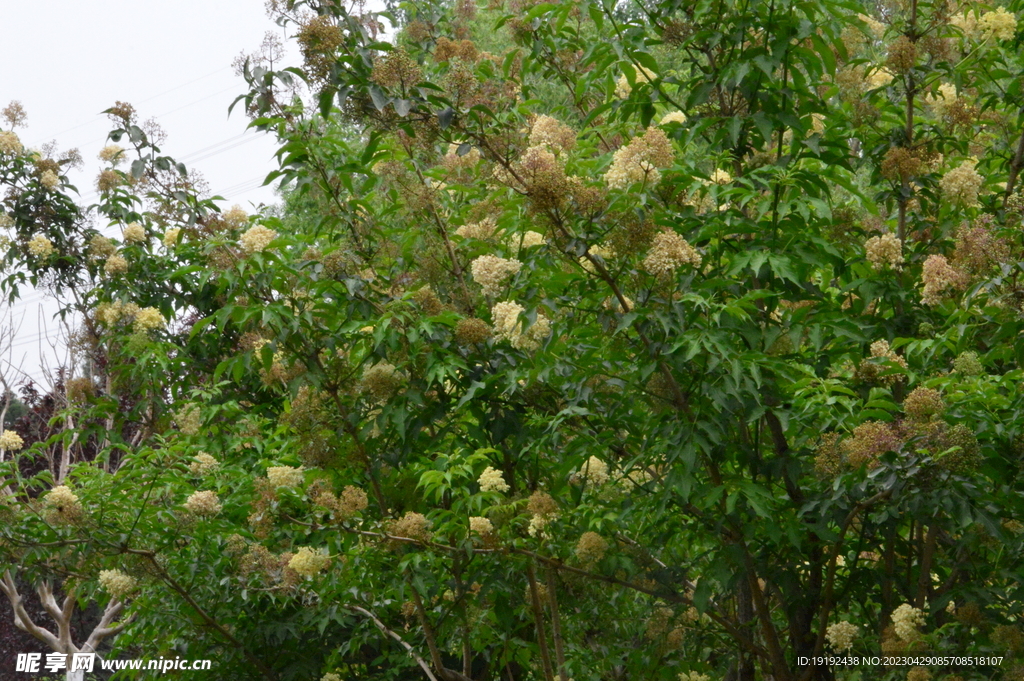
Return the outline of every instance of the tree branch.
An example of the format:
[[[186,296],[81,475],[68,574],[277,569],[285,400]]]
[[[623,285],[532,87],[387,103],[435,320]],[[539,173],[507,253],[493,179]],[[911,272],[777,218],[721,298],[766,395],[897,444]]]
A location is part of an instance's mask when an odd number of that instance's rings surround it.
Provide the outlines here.
[[[398,634],[386,627],[382,621],[369,611],[359,606],[345,606],[346,608],[364,615],[373,621],[376,626],[386,635],[391,637],[404,647],[422,669],[430,681],[437,681],[437,679],[431,671],[429,665],[415,651],[412,646],[401,638]]]

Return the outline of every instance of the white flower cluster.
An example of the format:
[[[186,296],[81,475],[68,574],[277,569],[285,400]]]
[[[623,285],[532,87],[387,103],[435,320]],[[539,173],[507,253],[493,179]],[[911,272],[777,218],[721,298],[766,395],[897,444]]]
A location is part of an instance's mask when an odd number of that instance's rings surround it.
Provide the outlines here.
[[[705,674],[701,674],[695,671],[687,672],[680,673],[678,677],[679,681],[710,681],[710,677]]]
[[[123,229],[123,238],[126,243],[143,243],[147,240],[147,236],[145,228],[139,222],[131,222]]]
[[[521,248],[530,248],[536,246],[543,245],[546,241],[544,235],[538,232],[530,230],[523,234]]]
[[[865,82],[867,89],[872,90],[884,87],[890,84],[894,79],[894,74],[886,68],[878,67],[866,76]]]
[[[978,161],[972,158],[966,160],[959,166],[946,173],[939,182],[941,188],[944,194],[951,202],[970,207],[979,205],[978,196],[984,180],[982,176],[974,169]]]
[[[44,170],[40,177],[40,183],[48,189],[54,189],[60,184],[60,178],[53,170]]]
[[[1001,7],[993,11],[984,13],[978,21],[978,28],[980,36],[984,41],[993,38],[997,40],[1008,40],[1013,38],[1016,32],[1016,17]]]
[[[15,155],[20,154],[23,150],[23,146],[17,134],[12,131],[0,131],[0,154],[6,154]]]
[[[576,134],[574,130],[560,121],[552,117],[544,115],[539,115],[534,119],[531,129],[529,140],[529,147],[545,145],[557,153],[561,151],[570,151],[576,146]]]
[[[97,157],[100,160],[110,163],[115,166],[119,165],[124,159],[125,149],[117,144],[110,144],[102,148]]]
[[[108,275],[113,276],[124,273],[128,270],[128,262],[124,257],[115,254],[107,258],[104,264],[104,272]]]
[[[634,68],[635,77],[634,81],[637,86],[645,82],[652,83],[657,78],[657,74],[644,67],[640,66]],[[615,94],[620,99],[625,99],[629,97],[632,91],[627,75],[623,75],[617,80]]]
[[[919,636],[918,628],[925,625],[925,616],[923,611],[908,604],[903,604],[894,610],[891,616],[895,631],[899,638],[905,641],[909,641],[916,640]]]
[[[330,556],[320,551],[314,552],[310,547],[301,547],[295,555],[289,560],[288,567],[304,577],[310,577],[314,576],[323,570],[330,563]]]
[[[595,456],[590,456],[580,471],[580,476],[587,481],[590,486],[601,486],[609,480],[608,465],[602,460]]]
[[[661,175],[659,169],[671,166],[674,160],[674,154],[671,142],[660,128],[650,126],[644,135],[635,137],[627,144],[619,148],[613,155],[612,161],[603,178],[610,188],[623,189],[634,183],[643,182],[653,187],[660,181]]]
[[[680,124],[685,124],[688,120],[685,114],[680,111],[672,111],[663,116],[659,124],[659,125],[664,126],[675,123]]]
[[[879,236],[870,237],[865,244],[866,257],[873,269],[877,271],[887,266],[897,271],[901,270],[904,259],[902,252],[902,241],[890,232]]]
[[[846,621],[842,621],[831,625],[827,628],[826,637],[832,648],[838,652],[842,652],[849,651],[852,647],[856,638],[859,633],[859,628],[851,623]]]
[[[184,504],[185,509],[197,516],[204,517],[211,517],[216,515],[221,512],[222,506],[215,491],[209,490],[197,491],[190,495]]]
[[[675,269],[682,265],[687,264],[697,267],[701,266],[702,257],[685,239],[672,230],[665,230],[655,236],[651,247],[643,262],[645,269],[653,275],[660,276],[671,274]]]
[[[134,324],[135,331],[143,333],[153,330],[166,327],[166,321],[158,309],[154,307],[141,308],[135,315]]]
[[[596,244],[588,248],[588,253],[592,256],[597,256],[606,263],[617,255],[615,251],[611,246],[604,244]],[[593,262],[585,256],[581,256],[578,261],[583,269],[591,273],[596,273],[597,269]]]
[[[19,451],[24,445],[24,441],[16,432],[9,430],[4,430],[0,436],[0,450],[7,451]]]
[[[477,223],[468,223],[459,227],[455,232],[456,235],[465,238],[472,238],[482,240],[490,239],[494,234],[496,230],[496,224],[493,218],[487,218]]]
[[[488,518],[475,516],[469,518],[469,526],[471,531],[483,536],[490,535],[493,531],[493,526],[491,522]]]
[[[111,596],[118,600],[123,600],[137,589],[138,583],[136,579],[119,570],[104,570],[99,573],[98,580],[103,589],[108,592]]]
[[[507,259],[491,255],[484,255],[477,258],[472,262],[471,269],[473,278],[483,289],[484,294],[490,296],[496,296],[500,294],[503,285],[506,280],[520,271],[523,263],[514,259]]]
[[[955,85],[948,83],[944,83],[939,86],[937,96],[930,93],[924,95],[923,102],[933,115],[941,119],[958,98],[958,93]]]
[[[262,225],[255,225],[242,234],[240,238],[240,243],[243,249],[248,253],[254,253],[261,252],[266,249],[269,245],[277,236],[277,232]]]
[[[299,487],[304,481],[304,467],[301,466],[297,468],[288,466],[279,466],[277,467],[268,467],[266,474],[268,479],[274,487]]]
[[[497,340],[508,340],[514,348],[526,351],[533,351],[539,348],[543,340],[551,334],[551,323],[544,315],[538,313],[534,324],[524,332],[519,318],[526,308],[513,301],[507,301],[495,304],[492,308],[494,335]]]
[[[28,250],[35,256],[41,258],[47,258],[55,251],[51,241],[47,237],[36,234],[28,243]]]
[[[488,465],[478,478],[481,492],[498,492],[505,493],[509,491],[510,487],[505,481],[501,472]]]
[[[956,15],[950,20],[950,24],[959,29],[965,37],[971,40],[979,40],[986,41],[990,39],[1001,40],[1008,40],[1014,37],[1017,23],[1015,15],[1000,7],[993,11],[984,13],[979,17],[976,10]]]
[[[200,476],[205,475],[214,471],[219,467],[220,463],[215,457],[205,452],[199,452],[195,457],[193,462],[189,466],[190,471],[195,475]]]

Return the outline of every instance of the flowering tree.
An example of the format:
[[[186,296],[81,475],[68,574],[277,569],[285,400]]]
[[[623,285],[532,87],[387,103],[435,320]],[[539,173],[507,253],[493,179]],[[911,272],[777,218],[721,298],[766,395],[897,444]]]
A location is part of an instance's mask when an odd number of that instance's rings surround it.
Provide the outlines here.
[[[60,575],[65,589],[99,601],[131,601],[121,646],[222,660],[224,678],[634,679],[864,679],[865,669],[835,670],[812,659],[825,653],[999,656],[999,664],[875,667],[871,678],[1021,678],[1021,505],[1024,198],[1017,185],[1024,154],[1015,8],[918,2],[616,3],[496,3],[484,9],[462,0],[404,8],[395,41],[381,41],[379,16],[332,2],[271,2],[270,11],[296,34],[304,63],[279,71],[253,60],[242,67],[251,91],[239,99],[255,126],[278,134],[280,169],[270,175],[290,188],[282,211],[221,210],[118,104],[110,148],[95,214],[122,230],[120,240],[98,234],[66,193],[60,161],[24,151],[11,132],[1,138],[9,293],[25,281],[48,282],[81,317],[82,376],[67,386],[66,475],[24,473],[46,443],[35,444],[2,470],[9,485],[0,555],[37,581]]]

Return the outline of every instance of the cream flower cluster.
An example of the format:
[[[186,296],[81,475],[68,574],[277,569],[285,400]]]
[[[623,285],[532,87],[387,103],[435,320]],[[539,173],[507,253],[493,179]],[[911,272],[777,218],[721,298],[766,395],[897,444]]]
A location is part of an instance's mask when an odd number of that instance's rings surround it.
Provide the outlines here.
[[[479,149],[472,147],[466,154],[459,155],[458,150],[461,145],[457,143],[450,144],[447,152],[442,159],[441,163],[448,171],[453,172],[474,168],[482,158]]]
[[[871,237],[865,244],[866,259],[871,263],[871,268],[877,271],[887,266],[897,271],[901,270],[904,259],[902,252],[902,241],[893,234],[888,232],[880,236]]]
[[[125,148],[115,144],[111,144],[103,147],[97,156],[98,159],[105,162],[110,163],[115,166],[122,162],[124,159]]]
[[[123,229],[123,238],[126,243],[142,243],[146,241],[147,237],[145,229],[139,222],[131,222]]]
[[[538,232],[530,230],[523,234],[521,248],[530,248],[536,246],[543,245],[546,241],[544,235]]]
[[[948,289],[958,289],[963,287],[966,282],[966,276],[951,265],[943,255],[933,254],[926,259],[922,269],[923,288],[922,293],[922,303],[931,306],[939,304]]]
[[[481,492],[495,492],[506,493],[511,489],[505,481],[501,472],[488,465],[478,478]]]
[[[40,177],[40,183],[48,189],[54,189],[59,185],[60,181],[59,177],[53,170],[44,170]]]
[[[104,264],[104,272],[108,275],[113,276],[124,273],[128,270],[128,262],[124,257],[115,254],[107,258]]]
[[[53,254],[55,250],[52,243],[46,236],[36,234],[28,243],[28,250],[35,256],[41,258],[46,258]]]
[[[266,476],[274,487],[299,487],[304,481],[304,467],[301,466],[297,468],[288,466],[279,466],[277,467],[270,467],[267,469]]]
[[[877,340],[870,345],[871,358],[884,360],[895,366],[899,366],[905,370],[909,368],[905,359],[894,351],[886,340]],[[891,375],[883,376],[879,379],[885,383],[891,385],[905,378],[900,374],[893,374]]]
[[[396,536],[423,541],[429,541],[431,523],[424,515],[417,512],[407,512],[400,520],[393,522],[390,526],[390,532]]]
[[[222,507],[215,491],[209,490],[204,491],[197,491],[190,495],[184,504],[184,508],[195,515],[202,517],[211,517],[221,513]]]
[[[147,307],[141,309],[136,313],[134,321],[134,329],[138,332],[144,333],[153,330],[166,327],[166,321],[158,309],[154,307]]]
[[[493,526],[491,522],[488,518],[475,516],[469,518],[469,526],[471,531],[485,537],[493,532]]]
[[[240,238],[240,243],[243,249],[248,253],[254,253],[261,252],[266,249],[269,245],[277,236],[277,232],[262,225],[255,225],[242,234]]]
[[[965,37],[971,40],[1007,40],[1014,37],[1017,23],[1015,15],[1000,7],[993,11],[984,13],[979,17],[976,10],[956,15],[950,20],[950,24],[959,29]]]
[[[293,555],[287,566],[303,577],[311,577],[321,572],[330,563],[330,556],[324,552],[314,551],[308,547],[301,547],[295,555]]]
[[[0,436],[0,450],[7,451],[17,451],[22,449],[24,445],[23,439],[15,431],[9,430],[4,430]]]
[[[1015,15],[1008,12],[1001,7],[993,11],[984,13],[978,21],[977,27],[981,38],[985,40],[992,38],[999,40],[1008,40],[1013,38],[1016,32],[1017,23]]]
[[[588,247],[588,254],[599,257],[606,263],[616,256],[616,252],[610,245],[604,244],[599,244]],[[591,273],[596,273],[597,270],[594,264],[589,258],[583,256],[579,258],[579,262],[583,269]]]
[[[961,204],[968,207],[979,206],[978,196],[984,181],[983,177],[974,169],[978,161],[972,158],[966,160],[959,166],[946,173],[939,182],[941,188],[944,194],[951,202]]]
[[[593,486],[600,486],[607,482],[610,478],[608,470],[608,465],[602,460],[595,456],[590,456],[581,471],[582,476],[586,479],[589,484]]]
[[[197,435],[201,426],[201,415],[199,405],[192,403],[187,403],[176,413],[174,417],[180,431],[186,435]]]
[[[108,327],[112,327],[122,320],[128,321],[133,320],[138,313],[140,309],[135,303],[125,303],[118,300],[111,303],[102,303],[96,307],[95,313],[97,320]]]
[[[526,308],[513,301],[506,301],[494,305],[491,310],[493,322],[494,335],[497,340],[508,340],[514,348],[526,351],[533,351],[539,348],[543,340],[551,334],[551,322],[543,314],[538,314],[534,323],[527,331],[523,331],[520,316]]]
[[[719,169],[715,169],[710,176],[710,180],[713,184],[724,185],[731,183],[733,180],[732,176],[726,171]]]
[[[102,588],[113,597],[118,600],[123,600],[137,589],[138,583],[136,579],[119,570],[104,570],[99,573],[98,580]]]
[[[180,228],[170,228],[165,233],[162,242],[166,248],[172,248],[178,241],[181,230]]]
[[[493,218],[487,218],[477,223],[468,223],[459,227],[454,234],[464,238],[472,238],[482,240],[490,239],[494,234],[496,230],[496,224]]]
[[[634,82],[638,85],[647,82],[652,84],[657,77],[655,73],[644,67],[640,66],[635,68],[635,77]],[[627,75],[623,75],[617,80],[615,94],[620,99],[625,99],[629,97],[632,91]]]
[[[592,531],[588,531],[583,534],[578,541],[575,551],[577,557],[583,564],[592,564],[601,560],[604,556],[608,547],[607,541],[597,533]]]
[[[870,16],[861,14],[857,17],[865,23],[872,37],[877,39],[883,37],[886,29],[885,24]]]
[[[545,145],[557,153],[572,150],[576,144],[576,132],[567,125],[552,117],[545,115],[539,115],[534,119],[531,129],[529,140],[529,147]]]
[[[0,131],[0,154],[5,154],[16,155],[22,153],[23,149],[23,145],[20,140],[17,134],[12,131]]]
[[[923,102],[933,115],[941,119],[958,98],[958,93],[955,85],[948,83],[943,83],[939,86],[937,96],[930,93],[924,95]]]
[[[472,276],[475,282],[481,285],[485,295],[496,296],[500,294],[505,281],[519,272],[522,266],[520,261],[513,259],[507,259],[491,255],[484,255],[475,259],[471,265]]]
[[[686,115],[680,111],[672,111],[663,116],[658,125],[664,126],[675,123],[680,124],[685,124],[688,120]]]
[[[923,611],[908,604],[902,604],[894,610],[891,616],[895,631],[899,638],[905,641],[912,641],[918,638],[919,634],[919,627],[924,626],[925,622],[925,616]]]
[[[705,674],[701,674],[695,671],[686,672],[680,673],[678,677],[679,681],[710,681],[710,677]]]
[[[650,273],[656,276],[661,276],[670,274],[677,268],[685,264],[700,267],[702,260],[701,255],[682,237],[672,230],[665,230],[655,236],[651,247],[643,262],[644,268]]]
[[[884,87],[890,84],[894,79],[894,74],[886,68],[878,67],[866,76],[865,82],[867,89],[872,90]]]
[[[826,638],[833,649],[839,652],[845,652],[851,649],[859,633],[859,628],[851,623],[846,621],[842,621],[829,626],[826,631]]]
[[[48,510],[48,519],[55,523],[74,523],[82,513],[82,507],[77,496],[64,484],[51,489],[45,496],[43,500]]]
[[[641,136],[635,137],[626,145],[618,149],[613,155],[612,161],[603,178],[610,188],[623,189],[637,182],[645,182],[652,186],[660,181],[660,168],[665,168],[672,165],[674,158],[673,148],[671,142],[660,128],[651,127]]]
[[[220,466],[220,462],[213,456],[205,452],[200,452],[194,457],[194,461],[189,466],[190,471],[195,475],[200,476],[208,474],[216,470]]]

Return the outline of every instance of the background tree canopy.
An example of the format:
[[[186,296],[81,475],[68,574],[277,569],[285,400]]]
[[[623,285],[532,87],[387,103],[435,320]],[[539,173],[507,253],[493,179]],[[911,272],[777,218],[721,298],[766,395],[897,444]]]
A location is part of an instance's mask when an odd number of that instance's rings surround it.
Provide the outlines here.
[[[162,154],[129,105],[117,103],[98,205],[78,207],[62,173],[72,157],[23,150],[15,132],[0,132],[4,290],[14,300],[26,282],[51,287],[78,325],[75,365],[38,419],[22,418],[0,438],[0,563],[27,585],[58,584],[82,603],[126,605],[111,655],[213,658],[220,679],[644,680],[1024,679],[1022,458],[1024,454],[1024,192],[1024,99],[1017,5],[911,1],[722,1],[408,2],[386,14],[402,28],[386,41],[378,14],[330,1],[270,0],[269,12],[295,36],[303,63],[285,68],[254,57],[242,67],[250,89],[234,105],[278,137],[283,207],[252,216],[200,194],[187,168]],[[894,665],[835,667],[798,661],[802,656],[893,656]],[[121,239],[104,238],[96,226],[121,225]]]

